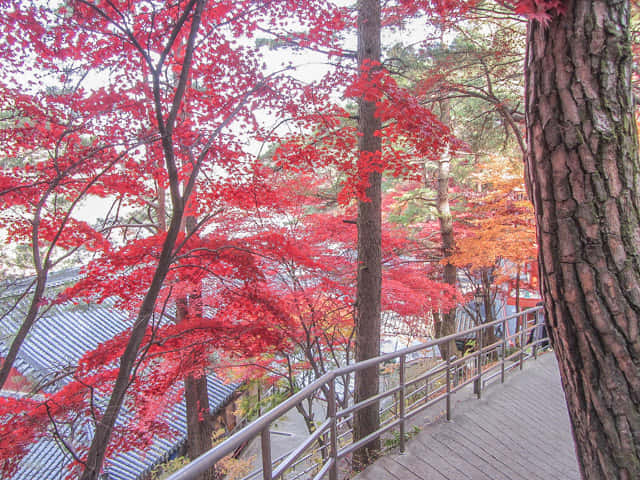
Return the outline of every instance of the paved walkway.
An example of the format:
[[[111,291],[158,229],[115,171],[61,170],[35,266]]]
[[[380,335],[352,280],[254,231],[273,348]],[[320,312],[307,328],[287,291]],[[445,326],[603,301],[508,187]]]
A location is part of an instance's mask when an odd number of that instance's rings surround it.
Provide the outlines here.
[[[359,480],[476,480],[576,480],[580,478],[564,395],[561,385],[557,364],[553,353],[548,353],[535,360],[526,361],[523,372],[515,371],[508,374],[504,385],[494,381],[484,390],[482,399],[468,398],[455,404],[450,423],[442,420],[424,426],[419,434],[408,441],[406,454],[391,454],[383,457],[355,478]]]

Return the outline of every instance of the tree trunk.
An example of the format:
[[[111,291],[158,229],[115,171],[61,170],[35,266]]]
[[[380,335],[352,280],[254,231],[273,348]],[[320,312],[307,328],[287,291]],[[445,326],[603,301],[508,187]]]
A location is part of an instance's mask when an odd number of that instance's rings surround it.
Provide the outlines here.
[[[516,313],[520,313],[520,285],[521,269],[521,265],[519,264],[517,265],[516,278],[516,284],[515,291],[516,289],[515,298],[515,309]],[[520,317],[519,316],[518,321],[520,321]]]
[[[115,424],[126,395],[138,358],[138,354],[150,320],[155,310],[155,306],[173,259],[174,250],[181,227],[185,205],[189,198],[189,187],[182,193],[180,192],[178,171],[176,167],[172,134],[175,123],[175,116],[173,112],[165,122],[162,111],[157,109],[156,114],[160,131],[164,157],[169,179],[173,212],[170,224],[158,258],[156,268],[148,290],[142,301],[127,344],[119,362],[119,369],[109,401],[103,415],[95,424],[95,432],[89,448],[80,480],[98,480]],[[186,49],[180,81],[189,77],[185,74],[190,70],[194,44],[206,0],[198,0],[189,8],[194,8],[189,37],[189,44]],[[154,87],[157,105],[161,104],[158,92],[159,77],[157,71],[154,77]],[[185,89],[179,85],[173,105],[179,105]],[[190,175],[198,175],[199,165],[197,162]],[[171,111],[178,113],[176,109]]]
[[[0,389],[2,389],[9,378],[12,369],[21,347],[29,332],[37,320],[45,290],[47,281],[48,269],[39,269],[37,275],[35,287],[28,311],[16,335],[12,341],[6,356],[2,361],[2,365],[0,369]],[[34,251],[39,247],[34,246]]]
[[[158,265],[149,289],[142,303],[126,347],[120,359],[118,375],[106,409],[102,417],[95,424],[95,431],[80,480],[98,480],[109,442],[118,416],[131,380],[131,375],[134,370],[140,346],[144,338],[149,321],[155,310],[155,305],[171,263],[172,253],[178,234],[182,212],[179,206],[178,211],[174,211],[174,215],[158,261]]]
[[[526,103],[528,142],[527,174],[536,214],[542,290],[554,348],[558,358],[583,479],[640,479],[640,166],[630,78],[632,63],[629,32],[629,1],[579,1],[565,0],[566,12],[552,19],[547,28],[533,21],[529,26],[526,74]]]
[[[358,255],[357,274],[355,356],[357,362],[379,355],[380,348],[381,260],[381,172],[369,172],[369,186],[366,191],[367,201],[359,200],[358,221]],[[358,64],[361,69],[366,60],[379,62],[381,54],[380,39],[380,9],[379,0],[359,0],[358,5]],[[359,142],[359,155],[370,153],[380,155],[381,149],[380,137],[374,134],[381,129],[381,123],[375,116],[375,103],[360,99],[358,127],[360,135]],[[355,413],[354,422],[354,441],[361,439],[380,427],[379,402],[375,403]],[[356,373],[354,399],[356,403],[377,394],[379,390],[379,375],[377,365]],[[353,458],[353,467],[358,470],[371,461],[380,447],[380,440],[374,440],[355,452]]]
[[[207,387],[207,378],[204,374],[200,376],[187,375],[184,379],[187,423],[187,455],[189,459],[193,460],[212,448],[212,440],[213,432]],[[217,480],[221,477],[214,466],[211,469],[197,477],[197,480]]]
[[[212,448],[213,426],[210,409],[206,375],[204,372],[200,375],[187,374],[184,378],[184,392],[186,408],[187,430],[187,441],[186,452],[189,459],[193,460]],[[176,314],[177,323],[183,322],[190,313],[202,316],[202,309],[200,303],[200,288],[196,295],[190,298],[185,295],[176,300],[177,309]],[[197,228],[196,218],[192,216],[185,216],[185,234],[193,234]],[[221,477],[214,467],[198,477],[197,480],[215,480]]]
[[[482,297],[484,313],[485,313],[484,323],[489,323],[495,320],[494,310],[493,308],[494,302],[492,296],[491,288],[492,282],[488,268],[483,268],[481,273]],[[495,328],[485,328],[482,334],[483,346],[487,346],[496,342],[497,338],[495,334]]]
[[[206,374],[201,375],[195,375],[189,374],[184,377],[184,394],[186,407],[187,433],[186,453],[188,458],[193,460],[212,448],[213,427],[210,409]],[[183,321],[187,316],[189,305],[188,299],[182,298],[177,301],[177,322]],[[215,480],[220,478],[214,467],[200,476],[197,480]]]
[[[438,164],[438,177],[436,205],[438,214],[443,255],[445,259],[449,257],[454,253],[455,245],[453,226],[453,219],[450,208],[449,199],[450,164],[450,155],[448,150],[441,155]],[[436,324],[436,337],[441,337],[453,334],[456,330],[456,307],[439,316],[439,320]],[[444,265],[443,282],[455,287],[457,283],[457,267],[448,262]],[[440,120],[445,126],[450,126],[450,104],[449,100],[440,101]],[[445,359],[456,353],[456,347],[455,340],[440,346],[442,358]]]

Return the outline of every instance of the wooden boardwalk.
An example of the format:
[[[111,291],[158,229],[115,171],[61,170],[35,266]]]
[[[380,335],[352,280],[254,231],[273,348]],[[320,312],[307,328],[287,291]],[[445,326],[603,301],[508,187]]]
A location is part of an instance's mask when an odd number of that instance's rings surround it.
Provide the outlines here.
[[[527,361],[523,370],[509,373],[503,386],[498,380],[488,385],[481,400],[469,397],[457,403],[453,410],[452,421],[440,420],[424,426],[417,435],[408,441],[405,454],[394,453],[383,457],[357,476],[356,480],[382,480],[387,479],[410,480],[576,480],[580,478],[564,395],[561,385],[557,364],[553,353],[546,353],[536,360]],[[456,395],[465,395],[463,390]]]

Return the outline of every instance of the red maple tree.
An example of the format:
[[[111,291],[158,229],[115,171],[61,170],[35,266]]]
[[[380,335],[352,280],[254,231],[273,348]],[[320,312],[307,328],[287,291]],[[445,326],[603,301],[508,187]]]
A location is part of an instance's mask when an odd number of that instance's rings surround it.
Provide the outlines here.
[[[294,288],[284,305],[277,298],[284,294],[267,276],[283,266],[280,248],[298,268],[319,269],[314,252],[300,252],[274,224],[252,236],[243,213],[248,205],[257,206],[251,218],[260,219],[261,208],[276,209],[283,195],[264,183],[264,173],[244,147],[248,137],[281,144],[275,157],[281,165],[295,169],[334,165],[344,174],[340,200],[345,206],[354,198],[364,201],[370,172],[410,176],[416,172],[406,161],[409,155],[438,156],[446,145],[456,145],[448,131],[409,91],[399,86],[381,63],[365,61],[359,74],[347,77],[343,67],[324,75],[320,84],[305,85],[289,74],[291,66],[268,70],[258,48],[248,40],[260,34],[301,47],[317,50],[336,58],[343,50],[334,34],[354,24],[351,12],[320,1],[239,2],[195,0],[169,2],[76,1],[57,6],[8,0],[2,6],[2,112],[2,142],[15,165],[0,174],[0,197],[7,213],[1,220],[9,230],[9,241],[31,243],[37,277],[33,321],[41,304],[48,270],[69,252],[83,247],[95,258],[85,272],[86,278],[66,295],[103,299],[116,296],[121,307],[131,312],[131,328],[84,358],[70,383],[42,401],[2,401],[3,436],[21,432],[23,440],[1,448],[8,470],[14,469],[28,442],[47,432],[36,427],[48,422],[69,423],[83,415],[94,419],[95,434],[86,451],[70,447],[82,479],[97,478],[105,456],[124,442],[122,435],[111,441],[123,402],[144,402],[146,392],[165,393],[178,377],[154,375],[151,365],[158,362],[174,367],[167,372],[200,372],[214,348],[243,355],[282,347],[301,301]],[[330,101],[336,85],[341,85],[346,95],[374,102],[385,141],[383,151],[364,155],[355,154],[356,133],[348,112]],[[388,290],[395,293],[385,305],[409,315],[415,315],[414,287],[401,286],[400,278],[417,278],[418,269],[390,261]],[[75,207],[87,194],[114,200],[112,216],[92,227],[72,215]],[[295,118],[305,137],[280,139],[274,129],[260,126],[260,115]],[[156,324],[153,320],[176,298],[196,299],[180,323]],[[445,13],[466,8],[463,2],[426,2],[420,7]],[[110,400],[99,410],[90,400],[95,392]],[[197,227],[184,234],[187,218],[197,218]],[[317,248],[332,240],[318,235],[314,240]],[[544,12],[561,12],[561,6],[546,4]],[[399,2],[406,15],[414,13],[408,2]],[[151,416],[131,422],[140,429]],[[521,3],[523,13],[540,12]],[[290,33],[292,23],[305,33]],[[141,447],[149,436],[139,435]]]

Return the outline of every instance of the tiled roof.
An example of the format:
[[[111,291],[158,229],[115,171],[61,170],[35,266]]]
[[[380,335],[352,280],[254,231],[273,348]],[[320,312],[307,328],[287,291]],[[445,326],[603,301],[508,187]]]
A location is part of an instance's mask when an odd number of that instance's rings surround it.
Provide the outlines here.
[[[37,382],[45,380],[49,375],[65,367],[76,365],[81,356],[130,326],[128,314],[114,308],[107,303],[99,305],[74,305],[70,303],[52,307],[32,328],[19,353],[15,366],[18,371]],[[108,480],[131,480],[142,478],[155,465],[170,458],[183,448],[186,438],[186,407],[183,400],[170,408],[162,417],[175,433],[167,438],[156,437],[147,452],[131,451],[118,453],[105,462],[103,479]],[[17,474],[13,476],[13,480],[57,480],[64,477],[65,467],[72,459],[62,446],[50,439],[43,439],[33,445],[28,454],[23,460]],[[224,405],[237,388],[238,384],[226,384],[211,374],[208,378],[208,388],[211,410],[216,411]],[[0,320],[0,356],[5,356],[10,340],[20,326],[25,310],[19,307]],[[77,278],[77,271],[55,275],[51,279],[55,287]],[[10,300],[7,295],[0,294],[0,308],[5,308]],[[91,437],[92,432],[89,426],[83,436],[85,440]],[[28,281],[22,281],[22,287],[29,285]]]
[[[186,406],[183,399],[162,415],[162,419],[169,425],[174,433],[164,437],[156,437],[146,452],[136,449],[119,453],[106,460],[101,480],[135,480],[143,478],[150,472],[153,467],[173,457],[184,448],[186,441]],[[65,477],[66,467],[72,460],[70,456],[63,447],[51,439],[47,438],[36,442],[22,461],[18,471],[11,480],[58,480]],[[208,376],[208,388],[211,410],[215,412],[225,404],[237,388],[238,384],[226,384],[213,376]]]
[[[124,330],[129,326],[128,315],[107,305],[76,305],[68,303],[51,307],[34,325],[20,350],[16,367],[22,373],[39,381],[46,379],[49,375],[70,366],[74,366],[83,355]],[[0,355],[4,355],[8,349],[9,341],[20,326],[25,313],[24,309],[20,307],[0,321]]]

